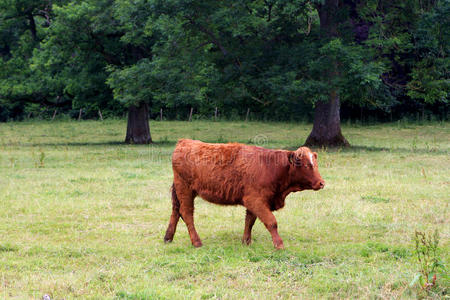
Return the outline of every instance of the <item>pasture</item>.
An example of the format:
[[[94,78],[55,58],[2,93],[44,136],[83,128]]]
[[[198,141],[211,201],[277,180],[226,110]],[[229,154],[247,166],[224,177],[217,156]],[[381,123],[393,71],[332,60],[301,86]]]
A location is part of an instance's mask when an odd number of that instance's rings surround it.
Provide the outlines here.
[[[326,188],[320,192],[308,191],[292,194],[286,200],[286,207],[275,213],[286,250],[274,251],[270,235],[258,220],[253,228],[253,245],[241,246],[245,213],[243,207],[219,207],[196,198],[195,225],[204,245],[197,250],[191,245],[185,224],[180,220],[173,243],[164,245],[163,238],[171,211],[170,189],[172,178],[170,156],[178,137],[192,138],[210,142],[229,142],[255,143],[268,148],[294,149],[303,143],[311,128],[311,124],[293,123],[229,122],[151,122],[152,145],[122,145],[126,126],[126,120],[99,121],[39,121],[0,123],[0,298],[40,298],[47,293],[52,299],[95,298],[140,299],[194,299],[379,298],[409,298],[417,296],[418,288],[408,286],[420,268],[414,253],[413,235],[416,229],[430,233],[438,228],[440,236],[440,256],[447,265],[449,261],[450,129],[447,123],[408,124],[400,123],[368,126],[344,125],[343,132],[353,147],[346,149],[317,149],[320,173],[326,182]],[[449,286],[448,274],[439,274],[437,279],[441,290]]]

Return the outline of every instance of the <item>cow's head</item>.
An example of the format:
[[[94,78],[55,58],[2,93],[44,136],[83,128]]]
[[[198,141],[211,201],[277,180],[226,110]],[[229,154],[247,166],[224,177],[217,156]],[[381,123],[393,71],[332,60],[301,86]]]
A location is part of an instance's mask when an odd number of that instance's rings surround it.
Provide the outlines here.
[[[317,152],[312,152],[309,148],[305,147],[301,147],[294,152],[289,153],[290,172],[291,178],[291,184],[298,185],[301,190],[308,189],[319,190],[324,187],[325,183],[320,174],[318,169],[317,156]]]

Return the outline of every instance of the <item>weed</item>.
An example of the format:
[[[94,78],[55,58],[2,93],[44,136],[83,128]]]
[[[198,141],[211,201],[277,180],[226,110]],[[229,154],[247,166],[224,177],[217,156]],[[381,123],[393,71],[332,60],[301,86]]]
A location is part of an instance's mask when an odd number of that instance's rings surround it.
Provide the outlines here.
[[[45,159],[46,155],[44,151],[41,148],[40,150],[39,157],[35,158],[35,167],[37,168],[41,168],[45,167]],[[35,156],[33,151],[33,157]]]
[[[421,171],[422,175],[426,181],[427,177],[427,176],[424,168],[422,166]]]
[[[15,167],[16,163],[16,159],[14,157],[10,157],[9,159],[10,163],[10,167],[13,168]]]
[[[440,258],[438,249],[439,239],[439,235],[437,230],[435,230],[433,235],[422,232],[416,230],[414,235],[415,247],[415,254],[416,254],[419,266],[419,273],[417,273],[410,285],[411,286],[419,285],[421,290],[429,294],[437,291],[439,271],[445,271],[445,268]]]
[[[18,247],[12,245],[8,243],[4,244],[0,244],[0,253],[3,252],[13,252],[18,251]]]
[[[39,157],[39,167],[44,167],[45,154],[41,149]]]
[[[360,199],[365,200],[374,203],[388,203],[390,200],[391,199],[382,197],[378,196],[368,195],[364,195],[360,197],[362,198]]]
[[[411,144],[411,149],[413,152],[417,152],[418,148],[418,140],[417,136],[415,136],[412,141]]]

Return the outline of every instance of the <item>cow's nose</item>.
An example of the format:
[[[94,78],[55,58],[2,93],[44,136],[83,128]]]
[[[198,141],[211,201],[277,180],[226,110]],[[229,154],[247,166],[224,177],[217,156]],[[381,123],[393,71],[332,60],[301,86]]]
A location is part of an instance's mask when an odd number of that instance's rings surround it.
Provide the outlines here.
[[[316,182],[314,186],[313,185],[313,190],[317,190],[316,191],[324,188],[325,184],[326,183],[322,180],[317,182]]]

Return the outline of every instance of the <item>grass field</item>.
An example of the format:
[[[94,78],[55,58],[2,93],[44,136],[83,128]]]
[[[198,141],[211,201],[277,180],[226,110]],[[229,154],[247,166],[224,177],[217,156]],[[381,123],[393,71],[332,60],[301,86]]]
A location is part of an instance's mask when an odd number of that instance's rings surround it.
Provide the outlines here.
[[[221,207],[196,199],[196,226],[204,246],[198,249],[192,248],[184,223],[180,221],[173,244],[163,244],[163,237],[171,211],[169,191],[172,179],[170,155],[178,138],[194,138],[209,142],[229,142],[256,143],[269,148],[294,149],[303,143],[310,129],[309,124],[241,122],[151,122],[153,145],[122,145],[126,126],[126,120],[106,121],[0,123],[0,298],[40,298],[47,293],[52,299],[93,298],[143,299],[201,299],[372,298],[417,298],[418,287],[408,287],[419,268],[414,252],[413,234],[416,229],[430,233],[438,228],[440,235],[440,258],[449,265],[450,129],[448,123],[434,123],[422,125],[400,123],[364,127],[353,125],[343,126],[343,133],[354,147],[342,150],[318,150],[320,171],[327,187],[319,192],[308,191],[292,194],[287,198],[285,208],[275,213],[286,250],[274,251],[269,233],[259,221],[254,225],[252,246],[241,246],[245,212],[242,207]],[[450,283],[444,271],[437,279],[441,293]]]

